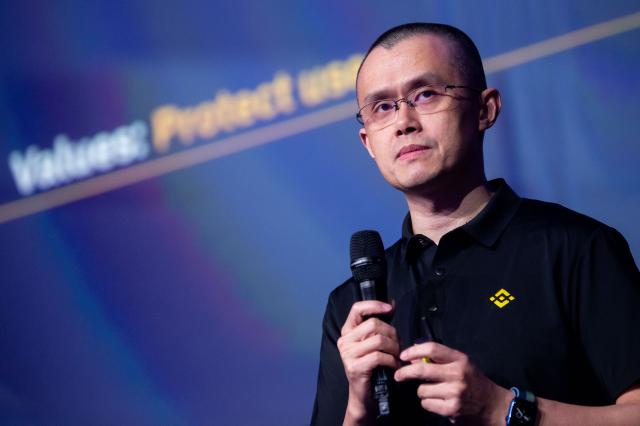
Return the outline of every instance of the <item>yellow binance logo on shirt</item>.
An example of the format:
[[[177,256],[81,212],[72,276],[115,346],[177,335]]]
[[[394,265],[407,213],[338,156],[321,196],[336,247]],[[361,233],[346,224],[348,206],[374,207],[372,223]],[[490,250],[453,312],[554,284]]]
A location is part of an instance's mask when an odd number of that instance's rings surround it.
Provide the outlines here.
[[[515,300],[515,297],[508,292],[508,291],[502,288],[493,295],[488,299],[499,308],[501,309],[505,306],[511,302]]]

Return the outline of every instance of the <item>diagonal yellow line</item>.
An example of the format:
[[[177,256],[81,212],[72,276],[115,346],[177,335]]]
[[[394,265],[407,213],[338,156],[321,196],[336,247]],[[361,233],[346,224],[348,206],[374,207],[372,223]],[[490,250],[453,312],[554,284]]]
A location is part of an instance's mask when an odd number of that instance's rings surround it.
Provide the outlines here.
[[[632,30],[640,27],[640,11],[632,14],[591,26],[555,37],[489,58],[483,62],[484,67],[487,74],[493,73],[544,57],[563,51]]]
[[[146,161],[137,165],[122,169],[25,198],[0,205],[0,223],[6,222],[55,207],[166,174],[205,162],[262,145],[342,120],[351,115],[355,118],[356,103],[353,99],[328,108],[223,139],[188,150]]]
[[[354,99],[343,103],[297,117],[222,139],[184,151],[149,160],[139,164],[45,192],[6,203],[0,205],[0,223],[4,223],[23,217],[139,182],[272,142],[352,117],[356,108]],[[607,21],[488,58],[484,61],[485,73],[490,74],[576,47],[632,30],[640,27],[640,11],[620,18]]]

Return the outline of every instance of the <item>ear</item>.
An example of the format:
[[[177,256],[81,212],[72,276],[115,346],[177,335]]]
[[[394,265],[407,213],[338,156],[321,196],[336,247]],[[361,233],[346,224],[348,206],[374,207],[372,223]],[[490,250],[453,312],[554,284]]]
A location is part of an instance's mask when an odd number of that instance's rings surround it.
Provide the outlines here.
[[[371,158],[375,159],[375,154],[374,154],[365,128],[364,127],[359,129],[359,136],[361,140],[362,143],[367,150]]]
[[[481,103],[479,117],[479,131],[483,131],[493,126],[499,115],[501,108],[501,96],[499,91],[494,88],[486,88],[481,94]]]

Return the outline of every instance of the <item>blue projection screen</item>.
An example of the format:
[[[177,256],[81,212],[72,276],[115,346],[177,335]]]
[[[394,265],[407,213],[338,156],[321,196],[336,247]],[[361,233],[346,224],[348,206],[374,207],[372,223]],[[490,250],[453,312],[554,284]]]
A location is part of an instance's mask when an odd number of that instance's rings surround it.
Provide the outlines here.
[[[0,8],[0,117],[0,423],[15,425],[308,425],[315,391],[322,314],[329,292],[349,276],[348,243],[353,231],[377,228],[387,245],[397,240],[406,207],[402,196],[387,186],[357,138],[354,76],[363,54],[375,36],[392,26],[411,21],[445,22],[462,28],[476,41],[485,62],[489,84],[501,89],[504,113],[484,138],[488,178],[503,177],[523,196],[558,202],[603,221],[624,233],[636,259],[640,257],[640,174],[638,170],[640,121],[640,6],[634,2],[524,1],[284,2],[128,1],[6,1]]]

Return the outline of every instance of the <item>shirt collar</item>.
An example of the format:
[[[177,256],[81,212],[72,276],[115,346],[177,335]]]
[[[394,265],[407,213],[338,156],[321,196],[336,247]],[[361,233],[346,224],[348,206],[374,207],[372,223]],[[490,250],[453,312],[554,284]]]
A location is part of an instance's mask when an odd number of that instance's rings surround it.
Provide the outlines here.
[[[504,179],[496,179],[488,182],[489,187],[493,194],[486,206],[470,221],[461,227],[465,232],[485,247],[490,247],[494,245],[516,212],[520,204],[521,199],[509,186]],[[411,218],[408,212],[402,224],[403,258],[414,252],[421,244],[416,244],[416,238],[413,233]],[[420,236],[420,240],[426,240],[431,242],[426,236]]]

